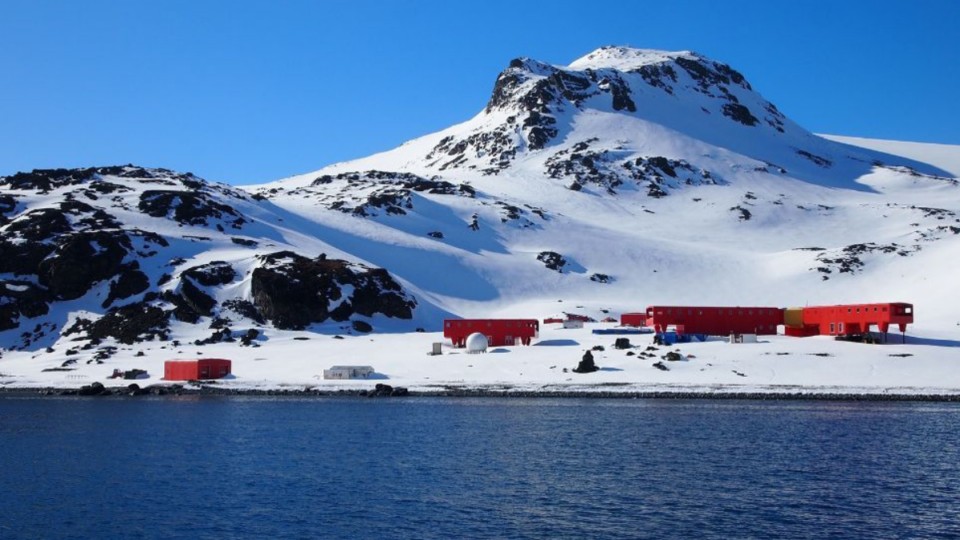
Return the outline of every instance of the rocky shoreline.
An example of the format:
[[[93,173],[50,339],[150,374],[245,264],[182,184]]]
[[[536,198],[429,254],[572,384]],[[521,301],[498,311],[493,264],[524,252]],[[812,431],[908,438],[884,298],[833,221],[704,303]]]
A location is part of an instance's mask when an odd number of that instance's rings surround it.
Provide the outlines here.
[[[960,402],[960,394],[894,394],[858,393],[792,392],[715,392],[693,391],[637,391],[529,390],[502,388],[495,389],[450,387],[433,390],[409,390],[405,388],[379,384],[372,390],[340,389],[335,390],[314,388],[296,389],[241,389],[210,386],[155,385],[142,388],[134,384],[125,387],[111,387],[95,386],[73,389],[47,387],[25,388],[0,388],[0,397],[34,397],[38,396],[67,397],[205,396],[282,397],[359,397],[478,398],[580,398],[603,399],[661,399],[684,400],[697,399],[718,400],[815,401],[931,402]]]

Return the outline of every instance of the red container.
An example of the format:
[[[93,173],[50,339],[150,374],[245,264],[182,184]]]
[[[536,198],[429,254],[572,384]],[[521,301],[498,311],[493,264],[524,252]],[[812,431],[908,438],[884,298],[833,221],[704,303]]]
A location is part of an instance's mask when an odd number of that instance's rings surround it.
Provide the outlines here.
[[[188,380],[219,379],[231,374],[232,362],[226,359],[194,359],[192,360],[173,360],[165,362],[164,371],[164,380]]]

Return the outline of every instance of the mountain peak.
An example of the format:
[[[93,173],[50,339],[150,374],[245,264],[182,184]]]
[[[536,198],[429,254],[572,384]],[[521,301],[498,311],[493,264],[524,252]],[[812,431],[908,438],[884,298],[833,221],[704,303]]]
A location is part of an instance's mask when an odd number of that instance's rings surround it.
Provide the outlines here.
[[[667,51],[651,49],[644,49],[621,46],[605,46],[597,49],[571,63],[568,68],[577,70],[592,69],[601,69],[610,68],[625,71],[637,69],[643,66],[662,63],[681,58],[689,60],[700,60],[701,56],[690,51]]]

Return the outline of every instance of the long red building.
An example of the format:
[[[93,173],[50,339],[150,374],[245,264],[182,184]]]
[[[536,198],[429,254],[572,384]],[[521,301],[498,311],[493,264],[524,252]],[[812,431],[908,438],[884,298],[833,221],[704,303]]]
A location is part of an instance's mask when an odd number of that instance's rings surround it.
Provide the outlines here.
[[[911,303],[883,303],[881,304],[863,304],[807,307],[801,308],[789,308],[785,310],[784,322],[786,335],[800,337],[820,335],[846,336],[868,334],[874,326],[885,335],[891,325],[895,325],[904,334],[908,325],[914,322],[914,311]]]
[[[674,326],[678,334],[693,334],[716,335],[743,334],[776,335],[778,325],[783,324],[783,309],[774,307],[714,307],[692,306],[649,306],[646,312],[646,325],[654,328],[656,332],[666,332],[668,326]]]
[[[225,359],[195,359],[193,360],[176,360],[166,361],[164,367],[164,380],[195,380],[223,378],[231,373],[232,361]]]
[[[539,326],[539,321],[535,319],[445,319],[444,324],[444,337],[450,339],[455,347],[462,348],[466,346],[466,340],[469,335],[479,332],[487,337],[488,345],[492,347],[503,346],[511,346],[519,344],[530,345],[533,339],[538,338]]]
[[[642,327],[646,325],[647,319],[647,312],[641,313],[625,313],[621,314],[620,319],[621,326],[625,326]]]

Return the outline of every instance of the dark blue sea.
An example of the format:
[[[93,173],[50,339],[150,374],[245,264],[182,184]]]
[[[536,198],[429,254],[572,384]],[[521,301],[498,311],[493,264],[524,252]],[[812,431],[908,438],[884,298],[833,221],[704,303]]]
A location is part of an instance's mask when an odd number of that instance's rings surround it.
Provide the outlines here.
[[[0,538],[76,538],[80,539],[193,538],[952,538],[960,538],[960,405],[922,403],[539,399],[169,397],[155,398],[5,398],[0,401]]]

